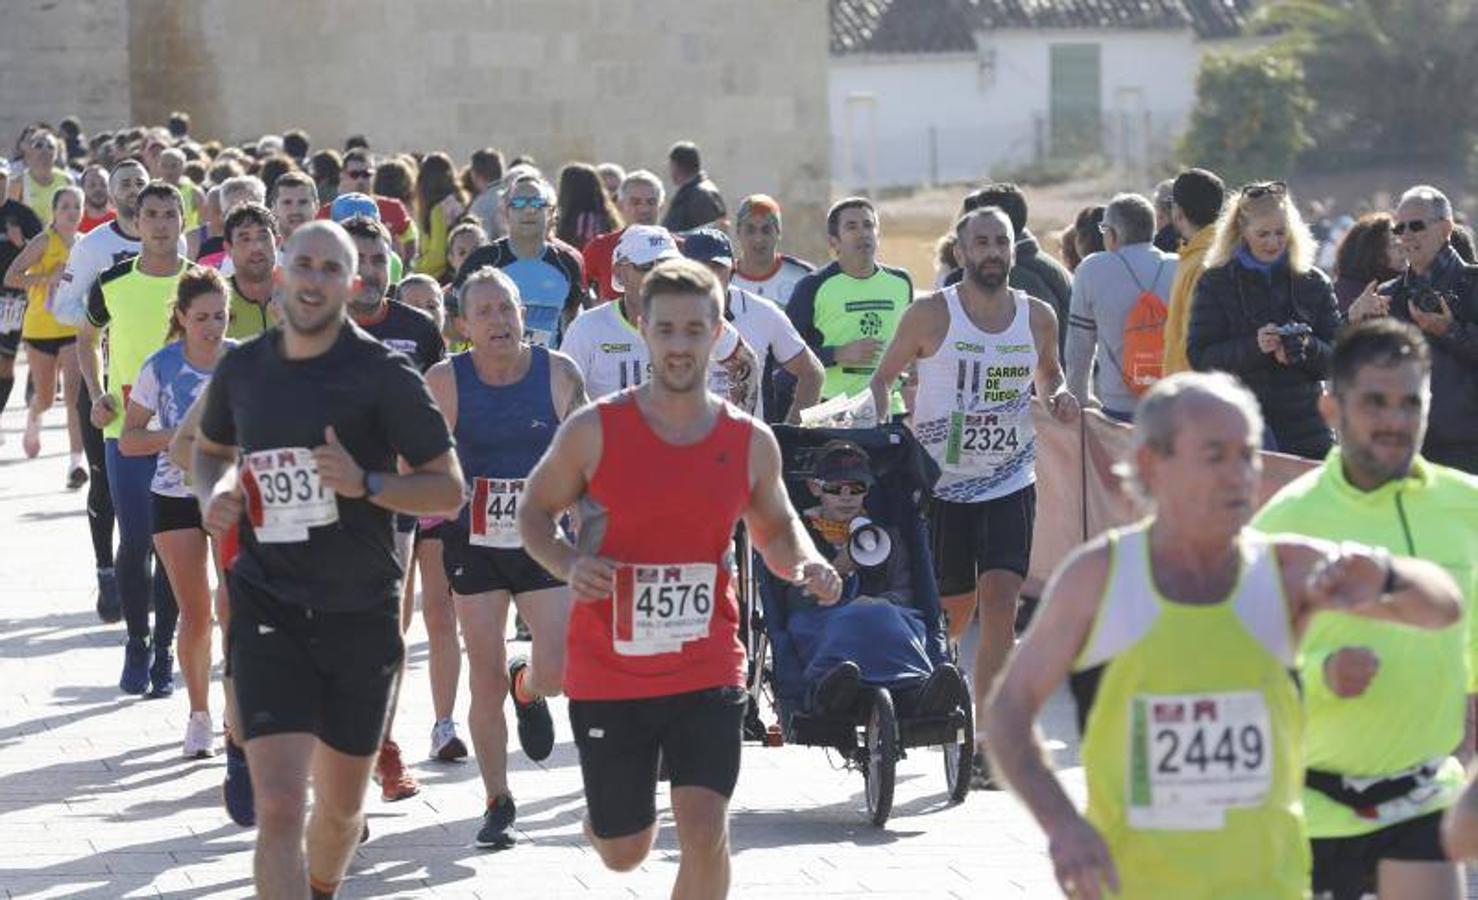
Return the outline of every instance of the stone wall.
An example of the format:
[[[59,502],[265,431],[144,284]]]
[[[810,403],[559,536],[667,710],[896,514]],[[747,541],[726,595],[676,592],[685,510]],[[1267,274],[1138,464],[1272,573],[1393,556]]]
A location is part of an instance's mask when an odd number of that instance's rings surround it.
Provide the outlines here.
[[[113,128],[131,121],[128,38],[128,0],[3,0],[0,4],[0,144],[8,156],[23,125],[36,119],[55,123],[68,114],[78,115],[87,131]]]
[[[741,4],[685,0],[312,0],[113,0],[127,5],[131,53],[126,104],[139,120],[158,122],[174,107],[191,111],[195,132],[236,141],[297,126],[306,127],[316,144],[339,146],[349,133],[364,132],[377,150],[448,148],[459,160],[481,145],[532,155],[550,170],[570,159],[648,167],[666,176],[665,151],[679,138],[698,141],[708,170],[734,207],[744,194],[763,190],[776,195],[786,210],[786,249],[822,261],[826,254],[822,222],[829,195],[827,4],[822,0],[747,0]],[[48,110],[76,102],[63,92]]]

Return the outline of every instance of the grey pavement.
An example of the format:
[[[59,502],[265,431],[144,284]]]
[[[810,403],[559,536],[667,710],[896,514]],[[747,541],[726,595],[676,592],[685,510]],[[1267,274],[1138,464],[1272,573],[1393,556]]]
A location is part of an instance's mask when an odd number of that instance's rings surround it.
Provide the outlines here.
[[[41,458],[25,461],[20,446],[22,376],[1,425],[7,441],[0,453],[0,894],[16,897],[249,897],[253,832],[231,824],[219,803],[224,758],[186,762],[179,754],[187,712],[182,686],[172,699],[150,700],[122,696],[116,686],[122,658],[123,625],[101,625],[94,616],[95,579],[84,510],[84,493],[63,489],[67,456],[60,409],[52,411]],[[745,747],[741,779],[732,805],[734,897],[892,896],[899,897],[1057,897],[1042,837],[1019,803],[1005,793],[973,792],[961,806],[947,805],[941,752],[915,751],[899,764],[895,812],[885,829],[867,823],[860,773],[837,770],[838,759],[819,749]],[[483,802],[476,766],[425,761],[432,719],[426,675],[427,644],[419,620],[408,636],[408,668],[395,733],[424,788],[419,797],[385,804],[374,789],[366,804],[373,838],[358,850],[341,897],[666,897],[676,872],[676,849],[664,785],[657,800],[664,827],[654,854],[637,872],[607,873],[580,834],[583,803],[577,762],[563,702],[554,702],[559,746],[542,767],[511,751],[511,786],[519,802],[521,843],[507,852],[478,851],[472,844]],[[1071,741],[1071,717],[1060,695],[1043,724],[1050,737]],[[1064,777],[1081,799],[1081,771],[1066,767]],[[220,723],[219,685],[212,692],[212,712]],[[466,716],[465,669],[457,719]],[[1077,765],[1069,746],[1058,761]]]

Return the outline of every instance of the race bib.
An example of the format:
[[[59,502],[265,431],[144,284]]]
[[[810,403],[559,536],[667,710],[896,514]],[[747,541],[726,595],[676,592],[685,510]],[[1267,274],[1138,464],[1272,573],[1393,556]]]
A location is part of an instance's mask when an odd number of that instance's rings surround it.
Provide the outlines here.
[[[1263,803],[1272,785],[1273,735],[1265,699],[1258,691],[1199,694],[1138,695],[1132,700],[1127,796],[1129,825],[1136,829],[1213,830],[1223,826],[1226,810],[1256,807]]]
[[[525,485],[524,479],[493,479],[476,477],[470,511],[469,545],[506,549],[516,549],[522,546],[516,520],[517,507]]]
[[[679,652],[684,643],[707,637],[715,603],[717,566],[710,563],[690,563],[675,565],[631,565],[618,567],[613,598],[613,632],[614,648],[619,655],[642,656]]]
[[[1015,422],[1002,422],[1000,416],[992,413],[969,413],[957,411],[951,413],[945,453],[945,462],[950,465],[996,467],[1018,454],[1020,446],[1020,439]]]
[[[241,467],[242,486],[247,498],[248,517],[257,541],[263,543],[287,543],[307,541],[310,528],[336,523],[339,517],[336,495],[321,483],[314,458],[308,448],[283,448],[246,454]]]
[[[0,295],[0,334],[6,334],[15,332],[21,329],[28,299],[23,295]]]

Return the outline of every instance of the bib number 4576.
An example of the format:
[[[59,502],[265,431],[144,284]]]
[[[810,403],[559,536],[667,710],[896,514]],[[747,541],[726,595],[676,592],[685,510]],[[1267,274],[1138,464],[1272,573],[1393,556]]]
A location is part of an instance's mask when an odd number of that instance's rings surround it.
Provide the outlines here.
[[[715,603],[717,567],[706,562],[670,565],[624,565],[617,570],[612,619],[614,647],[621,655],[643,656],[680,651],[684,643],[708,636]]]

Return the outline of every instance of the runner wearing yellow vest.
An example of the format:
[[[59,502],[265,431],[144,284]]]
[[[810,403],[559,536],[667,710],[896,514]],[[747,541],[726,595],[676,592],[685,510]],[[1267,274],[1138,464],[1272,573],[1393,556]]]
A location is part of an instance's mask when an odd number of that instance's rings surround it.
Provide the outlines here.
[[[229,338],[244,340],[254,337],[277,323],[278,315],[272,304],[278,235],[278,223],[273,213],[263,204],[253,201],[235,206],[222,225],[225,246],[234,270],[229,282],[230,286],[229,306],[230,320],[226,334]]]
[[[1293,666],[1297,644],[1311,613],[1326,608],[1428,628],[1445,628],[1461,618],[1461,597],[1451,578],[1436,565],[1353,544],[1337,545],[1305,538],[1271,538],[1246,528],[1259,490],[1262,424],[1256,399],[1225,373],[1180,373],[1158,382],[1142,399],[1136,413],[1132,458],[1135,481],[1152,502],[1155,515],[1136,526],[1101,537],[1075,552],[1049,582],[1037,617],[1002,677],[984,722],[997,771],[1020,795],[1046,833],[1057,879],[1070,898],[1296,898],[1309,896],[1310,859],[1300,803],[1302,724]],[[1049,696],[1069,678],[1079,711],[1088,795],[1087,815],[1080,814],[1048,767],[1032,725]]]
[[[1463,739],[1467,694],[1474,692],[1471,605],[1478,596],[1478,478],[1430,463],[1418,456],[1430,403],[1430,362],[1424,336],[1411,326],[1383,318],[1354,327],[1336,342],[1331,364],[1332,392],[1320,399],[1324,415],[1341,439],[1323,465],[1280,490],[1253,522],[1261,530],[1360,542],[1440,563],[1463,589],[1469,628],[1456,625],[1437,631],[1395,629],[1340,613],[1317,614],[1308,625],[1298,662],[1306,709],[1306,780],[1304,803],[1313,850],[1315,891],[1342,900],[1378,892],[1382,897],[1455,898],[1463,896],[1459,867],[1448,861],[1440,843],[1439,819],[1461,791],[1464,770],[1453,752]]]

